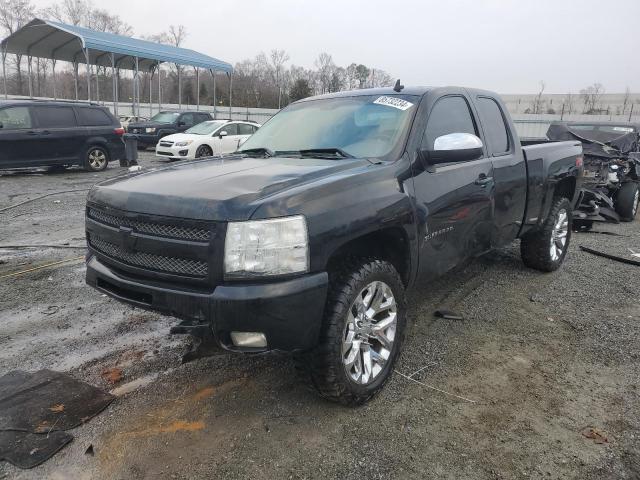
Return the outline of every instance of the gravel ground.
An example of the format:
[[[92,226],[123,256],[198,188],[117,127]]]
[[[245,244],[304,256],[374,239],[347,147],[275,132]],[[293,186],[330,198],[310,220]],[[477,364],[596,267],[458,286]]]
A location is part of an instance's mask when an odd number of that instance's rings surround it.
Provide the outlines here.
[[[121,305],[84,285],[83,248],[0,249],[0,374],[16,369],[53,368],[115,392],[120,396],[107,410],[73,432],[75,440],[45,464],[27,472],[0,462],[0,478],[42,479],[245,478],[461,478],[640,479],[640,309],[635,301],[640,269],[580,252],[578,244],[627,256],[629,247],[640,252],[640,222],[598,227],[624,236],[575,234],[567,260],[561,271],[545,275],[522,266],[517,244],[478,259],[431,284],[419,285],[409,293],[410,328],[397,370],[408,375],[420,369],[413,382],[395,374],[383,392],[365,407],[349,409],[317,399],[297,381],[289,358],[278,356],[241,356],[221,354],[181,365],[190,339],[167,334],[175,320]],[[0,213],[0,245],[51,245],[84,246],[83,191],[47,197]],[[49,192],[88,188],[93,183],[122,172],[111,166],[106,172],[22,173],[0,172],[0,208]],[[463,321],[435,319],[432,311],[443,306],[464,315]],[[116,367],[122,369],[123,377],[113,386],[102,377],[102,371]],[[10,277],[2,275],[63,260],[70,262]],[[591,427],[608,440],[600,444],[582,434]],[[143,165],[158,164],[147,152],[140,157]],[[94,455],[84,453],[91,444]]]

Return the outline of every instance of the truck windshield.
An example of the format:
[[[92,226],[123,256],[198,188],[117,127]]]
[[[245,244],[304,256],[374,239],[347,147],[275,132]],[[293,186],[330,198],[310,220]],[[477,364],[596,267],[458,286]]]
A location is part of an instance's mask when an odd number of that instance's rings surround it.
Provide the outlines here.
[[[185,133],[191,134],[202,135],[207,135],[211,134],[220,127],[227,122],[221,121],[207,121],[199,124],[186,130]]]
[[[244,143],[239,151],[262,150],[278,154],[315,150],[335,151],[337,149],[347,154],[339,157],[382,158],[390,154],[398,145],[406,132],[417,107],[419,97],[410,95],[373,95],[369,96],[339,97],[306,101],[290,105],[272,118]]]
[[[163,123],[173,123],[175,119],[179,116],[179,112],[161,112],[151,117],[150,121],[154,122]]]

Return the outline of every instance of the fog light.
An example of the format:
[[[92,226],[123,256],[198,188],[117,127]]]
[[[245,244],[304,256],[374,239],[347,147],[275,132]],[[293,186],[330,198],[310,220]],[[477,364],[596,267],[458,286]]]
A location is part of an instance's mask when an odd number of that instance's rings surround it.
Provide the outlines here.
[[[238,347],[245,347],[258,348],[267,346],[267,342],[266,337],[263,333],[255,332],[237,332],[233,331],[235,332],[231,332],[231,339],[234,345]]]
[[[180,152],[179,150],[179,155],[185,157],[183,156],[187,156],[188,152],[188,150],[181,150]]]

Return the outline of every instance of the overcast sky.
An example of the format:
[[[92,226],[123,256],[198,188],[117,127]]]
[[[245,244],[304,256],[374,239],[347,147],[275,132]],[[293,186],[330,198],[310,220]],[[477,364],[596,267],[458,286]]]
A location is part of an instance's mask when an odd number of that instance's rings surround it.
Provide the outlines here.
[[[318,53],[325,51],[331,54],[336,64],[345,66],[353,62],[384,69],[407,85],[460,85],[484,88],[506,93],[535,93],[541,80],[546,81],[548,93],[575,92],[594,82],[601,82],[608,93],[623,92],[627,85],[634,92],[640,92],[640,0],[406,0],[232,0],[222,1],[198,0],[94,0],[94,5],[117,14],[133,26],[136,36],[153,34],[167,29],[170,24],[184,24],[189,33],[185,46],[233,63],[274,48],[286,49],[294,64],[312,68]],[[38,8],[50,5],[50,0],[34,0]]]

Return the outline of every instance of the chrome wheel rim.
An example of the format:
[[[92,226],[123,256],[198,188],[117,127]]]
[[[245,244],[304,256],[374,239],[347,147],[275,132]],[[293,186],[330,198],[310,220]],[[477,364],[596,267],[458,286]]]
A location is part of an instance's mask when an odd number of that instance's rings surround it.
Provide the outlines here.
[[[383,370],[391,354],[396,334],[397,322],[397,305],[392,290],[386,283],[379,281],[374,281],[361,290],[350,307],[347,316],[347,320],[343,336],[342,354],[343,364],[348,377],[354,382],[361,385],[366,385],[376,379]]]
[[[106,163],[106,155],[102,150],[98,149],[94,149],[89,152],[88,156],[90,164],[93,169],[101,169]]]
[[[557,261],[563,253],[566,246],[568,231],[569,218],[566,210],[562,209],[558,213],[552,232],[550,244],[550,253],[552,261]]]

